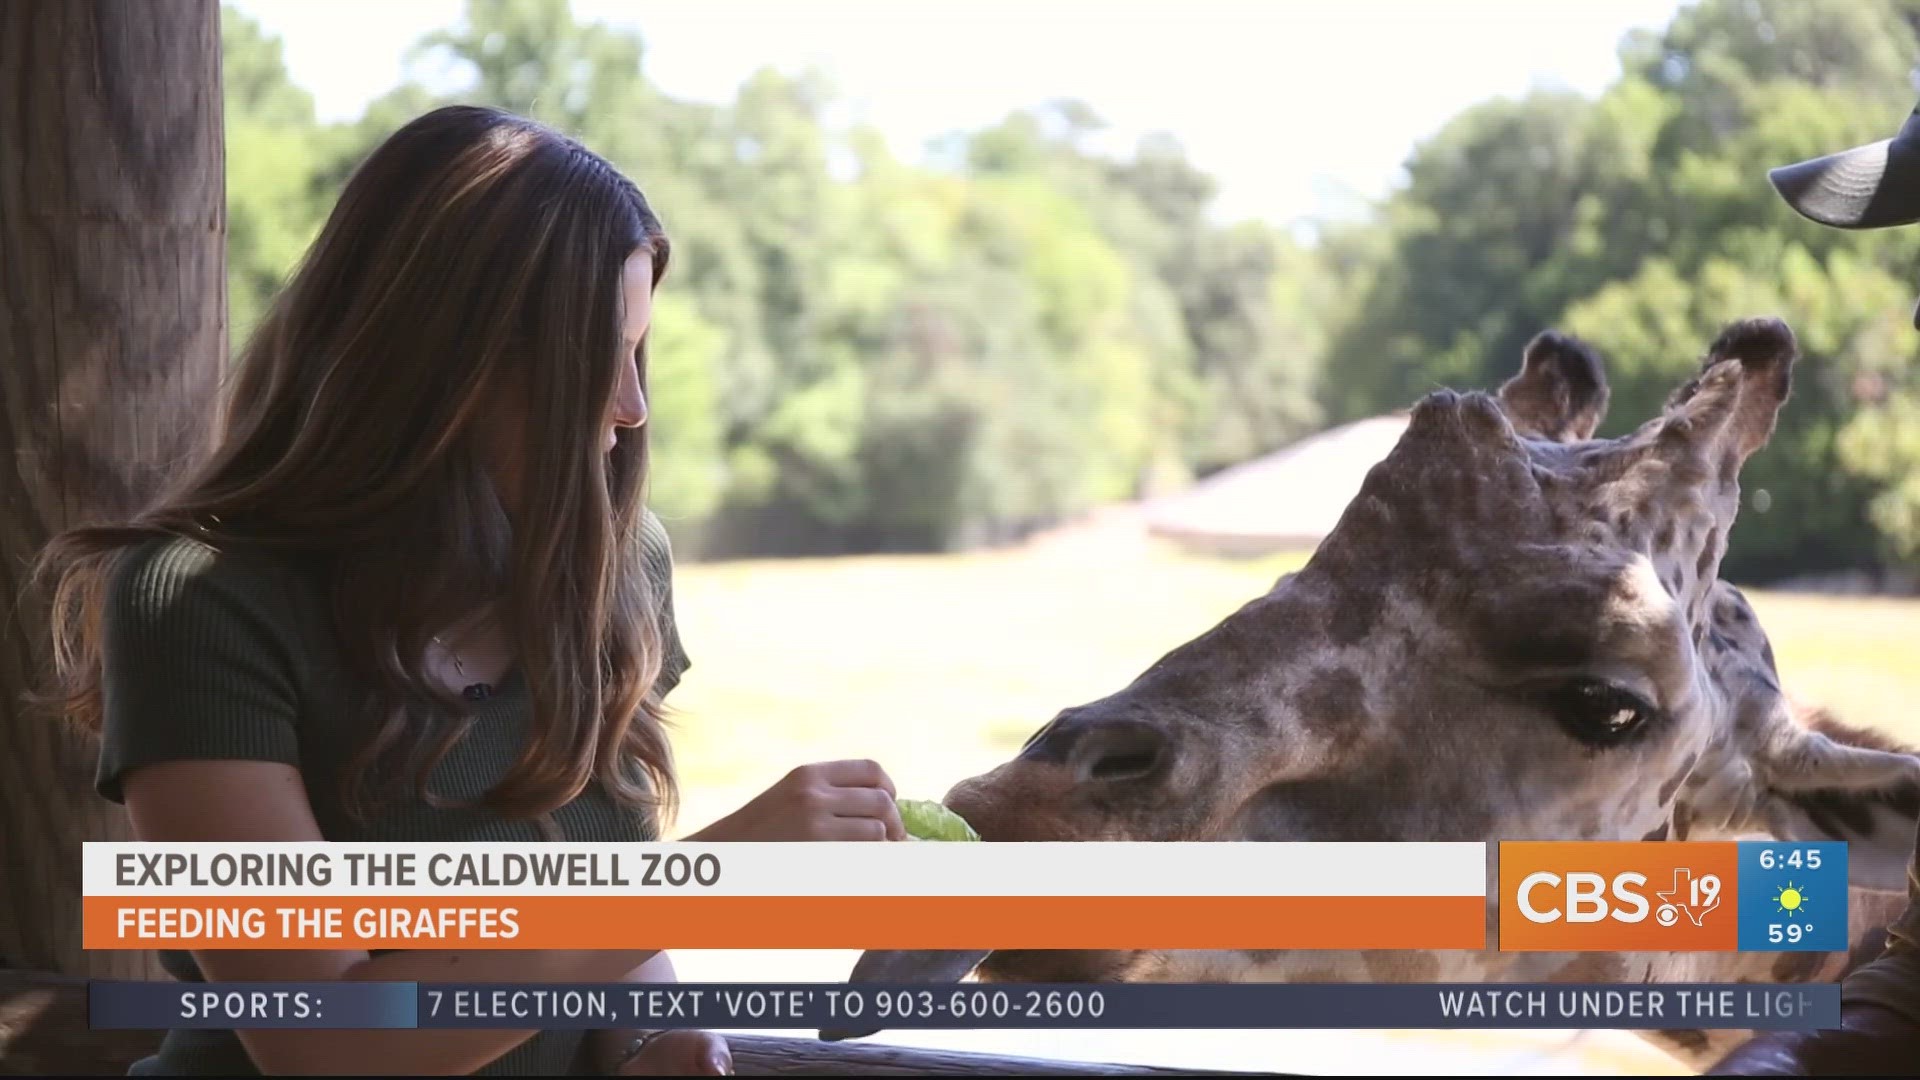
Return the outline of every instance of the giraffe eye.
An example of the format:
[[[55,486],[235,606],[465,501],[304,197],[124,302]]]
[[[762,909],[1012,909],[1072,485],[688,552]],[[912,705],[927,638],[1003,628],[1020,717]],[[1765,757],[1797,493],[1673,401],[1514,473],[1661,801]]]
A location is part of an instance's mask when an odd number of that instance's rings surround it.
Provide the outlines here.
[[[1638,694],[1608,682],[1588,677],[1554,682],[1543,689],[1543,704],[1573,738],[1595,749],[1606,749],[1622,745],[1644,730],[1659,714],[1658,709]]]

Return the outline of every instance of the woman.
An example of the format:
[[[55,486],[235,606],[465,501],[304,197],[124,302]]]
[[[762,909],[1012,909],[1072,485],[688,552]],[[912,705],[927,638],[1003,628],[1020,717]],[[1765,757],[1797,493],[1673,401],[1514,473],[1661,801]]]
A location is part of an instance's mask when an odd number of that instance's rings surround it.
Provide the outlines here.
[[[645,347],[654,290],[668,264],[668,240],[640,192],[604,160],[546,127],[491,109],[450,106],[421,117],[392,136],[354,174],[316,243],[243,352],[210,455],[152,508],[127,525],[70,532],[49,548],[42,568],[54,583],[57,695],[68,716],[100,736],[98,791],[125,805],[140,841],[654,841],[675,791],[661,702],[689,665],[673,627],[668,541],[641,501],[647,472]],[[332,1032],[175,1030],[136,1073],[728,1072],[726,1045],[712,1035],[499,1031],[365,1031],[344,1040]],[[664,955],[650,952],[406,951],[388,953],[219,951],[162,954],[168,969],[187,980],[647,981],[673,978]],[[807,765],[694,840],[900,840],[890,780],[871,761]]]

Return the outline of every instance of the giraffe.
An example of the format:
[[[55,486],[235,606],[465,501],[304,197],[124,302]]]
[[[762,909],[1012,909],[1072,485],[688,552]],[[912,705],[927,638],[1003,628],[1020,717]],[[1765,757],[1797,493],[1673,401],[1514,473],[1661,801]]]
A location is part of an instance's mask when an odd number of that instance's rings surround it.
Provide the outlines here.
[[[1795,706],[1783,692],[1770,643],[1745,597],[1717,575],[1740,501],[1739,470],[1771,437],[1799,350],[1790,327],[1775,319],[1731,323],[1657,417],[1621,438],[1595,439],[1610,398],[1599,357],[1581,341],[1548,331],[1527,345],[1519,372],[1492,393],[1435,391],[1414,407],[1408,427],[1307,564],[1107,697],[1058,713],[1006,764],[958,784],[945,799],[989,841],[1423,841],[1727,839],[1741,837],[1848,841],[1854,948],[1847,954],[1171,951],[867,952],[852,975],[860,981],[1172,981],[1182,982],[1829,981],[1874,951],[1872,934],[1899,911],[1920,808],[1920,757],[1890,741]],[[1714,1061],[1747,1033],[1654,1030],[1642,1033],[1694,1069]]]

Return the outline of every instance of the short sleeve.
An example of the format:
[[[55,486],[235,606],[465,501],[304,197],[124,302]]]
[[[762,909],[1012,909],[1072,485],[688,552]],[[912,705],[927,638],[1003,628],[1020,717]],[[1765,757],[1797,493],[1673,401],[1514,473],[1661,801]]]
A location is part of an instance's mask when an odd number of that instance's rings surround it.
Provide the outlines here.
[[[1843,1001],[1874,1004],[1902,1014],[1913,1020],[1920,1020],[1920,834],[1917,834],[1914,854],[1908,868],[1908,906],[1898,920],[1888,928],[1888,946],[1883,954],[1846,977],[1843,983]]]
[[[692,664],[679,633],[674,606],[673,585],[673,558],[670,539],[664,527],[651,511],[646,511],[642,524],[643,562],[648,583],[656,592],[660,617],[660,631],[663,653],[661,669],[652,692],[655,699],[664,699],[678,684]]]
[[[265,569],[235,565],[212,549],[190,540],[151,541],[129,551],[111,575],[102,610],[103,716],[95,785],[102,797],[121,803],[123,776],[137,767],[179,760],[250,760],[299,765],[298,695],[283,586]]]

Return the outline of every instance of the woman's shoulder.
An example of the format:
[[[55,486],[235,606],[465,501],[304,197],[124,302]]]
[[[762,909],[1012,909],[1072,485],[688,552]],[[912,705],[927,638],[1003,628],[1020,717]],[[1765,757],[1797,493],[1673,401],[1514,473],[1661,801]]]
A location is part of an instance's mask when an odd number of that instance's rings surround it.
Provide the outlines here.
[[[661,603],[670,606],[673,587],[672,583],[675,565],[673,547],[667,528],[651,510],[645,510],[642,515],[637,532],[638,556],[645,578],[661,598]]]
[[[122,778],[132,770],[156,763],[187,760],[256,760],[299,766],[303,660],[313,609],[293,592],[294,571],[286,560],[181,536],[158,536],[133,542],[117,556],[101,607],[103,709],[95,790],[113,802],[123,799]]]
[[[693,664],[679,632],[674,602],[672,546],[665,526],[650,509],[642,514],[640,534],[644,572],[647,581],[658,597],[659,622],[664,652],[662,666],[654,690],[662,698],[673,689]]]
[[[252,622],[291,623],[304,617],[304,606],[296,602],[299,587],[306,582],[300,564],[290,556],[273,554],[241,544],[218,544],[184,535],[164,534],[135,541],[125,548],[116,562],[106,591],[104,613],[109,621],[163,628],[210,617],[242,617]]]
[[[671,567],[673,557],[671,539],[665,526],[654,511],[649,508],[642,511],[639,530],[639,539],[643,553],[651,565]]]

